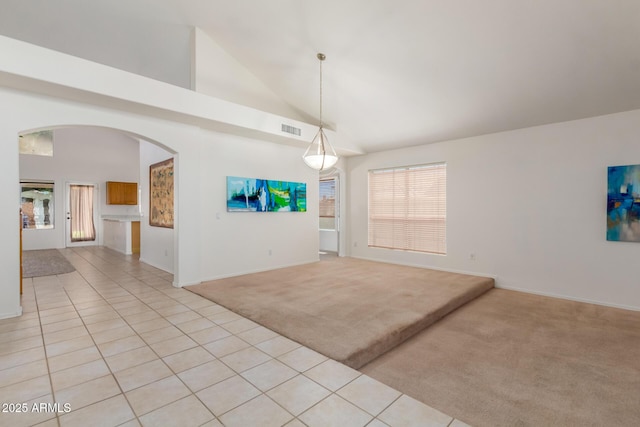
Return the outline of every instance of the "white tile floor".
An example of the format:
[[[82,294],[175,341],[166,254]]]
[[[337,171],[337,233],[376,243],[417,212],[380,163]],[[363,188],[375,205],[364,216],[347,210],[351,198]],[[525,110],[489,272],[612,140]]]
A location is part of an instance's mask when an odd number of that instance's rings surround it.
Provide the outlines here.
[[[105,248],[94,247],[62,250],[76,268],[75,272],[64,275],[25,279],[22,303],[24,314],[18,318],[0,320],[0,426],[140,426],[341,426],[466,426],[460,422],[370,378],[186,290],[171,287],[172,275],[139,262],[136,257],[122,255]]]

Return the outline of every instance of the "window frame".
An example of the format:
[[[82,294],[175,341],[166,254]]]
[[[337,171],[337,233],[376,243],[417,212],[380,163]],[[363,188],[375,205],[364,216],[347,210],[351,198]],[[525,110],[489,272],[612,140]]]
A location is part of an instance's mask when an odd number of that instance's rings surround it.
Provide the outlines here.
[[[333,231],[337,230],[337,216],[336,211],[337,205],[336,201],[337,195],[337,188],[338,180],[334,177],[329,177],[325,178],[320,178],[319,183],[319,229]],[[322,201],[323,192],[321,187],[323,182],[333,181],[333,215],[322,215],[323,211],[322,207],[320,205]],[[333,228],[327,228],[320,225],[323,221],[321,220],[324,218],[333,218]]]
[[[54,157],[54,135],[53,130],[43,130],[19,135],[19,153],[22,155],[32,155],[48,157]]]
[[[20,203],[22,219],[22,226],[23,230],[50,230],[55,229],[55,223],[56,217],[55,213],[56,201],[56,186],[54,181],[42,180],[20,180]],[[51,197],[47,198],[42,198],[42,200],[48,200],[48,203],[42,207],[43,213],[36,215],[33,209],[25,209],[25,202],[24,191],[42,189],[47,188],[51,188]]]

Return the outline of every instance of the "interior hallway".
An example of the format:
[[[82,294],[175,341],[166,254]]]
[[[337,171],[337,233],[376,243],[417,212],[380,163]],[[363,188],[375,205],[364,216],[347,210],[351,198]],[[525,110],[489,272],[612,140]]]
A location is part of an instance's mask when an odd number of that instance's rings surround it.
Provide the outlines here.
[[[466,425],[360,373],[325,357],[197,295],[171,285],[172,275],[139,262],[136,256],[126,256],[102,247],[89,247],[62,250],[77,271],[62,275],[25,279],[22,303],[24,314],[18,318],[0,320],[0,394],[3,403],[26,404],[27,413],[0,413],[0,426],[87,426],[100,420],[101,425],[143,426],[331,426],[400,426],[423,425],[461,427]],[[60,404],[58,412],[32,412],[33,404],[54,403]]]

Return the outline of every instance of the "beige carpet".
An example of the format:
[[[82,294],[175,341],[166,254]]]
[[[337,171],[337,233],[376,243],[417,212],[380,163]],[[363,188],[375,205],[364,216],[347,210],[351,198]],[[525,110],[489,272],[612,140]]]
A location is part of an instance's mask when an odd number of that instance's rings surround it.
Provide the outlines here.
[[[640,426],[640,313],[498,289],[493,289],[364,367],[361,371],[454,417],[476,426]]]
[[[493,279],[355,259],[331,257],[317,263],[218,280],[186,288],[311,348],[327,356],[357,369],[415,334],[452,311],[495,286]]]
[[[76,270],[57,249],[48,249],[46,250],[35,250],[23,251],[23,278],[47,276],[69,273]]]

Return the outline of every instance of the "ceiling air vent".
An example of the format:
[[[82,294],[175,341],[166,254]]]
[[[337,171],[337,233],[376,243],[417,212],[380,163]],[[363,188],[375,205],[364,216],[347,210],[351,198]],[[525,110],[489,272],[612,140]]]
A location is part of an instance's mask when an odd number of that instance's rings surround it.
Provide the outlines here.
[[[283,124],[281,124],[281,128],[282,132],[283,132],[298,136],[301,136],[301,129],[289,125]]]

